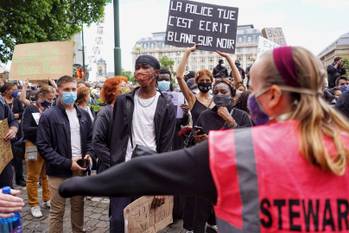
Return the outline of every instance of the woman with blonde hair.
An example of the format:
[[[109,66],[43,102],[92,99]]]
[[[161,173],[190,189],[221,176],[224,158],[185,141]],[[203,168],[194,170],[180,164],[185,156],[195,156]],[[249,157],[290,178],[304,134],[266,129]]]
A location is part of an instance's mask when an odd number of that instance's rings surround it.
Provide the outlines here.
[[[249,98],[249,107],[257,106],[250,114],[267,116],[269,120],[263,125],[254,128],[220,131],[210,133],[208,141],[186,150],[175,151],[145,158],[140,158],[113,168],[106,172],[97,176],[88,178],[73,178],[67,181],[59,188],[62,196],[85,195],[160,195],[177,193],[202,196],[214,203],[219,232],[241,232],[245,233],[268,232],[349,232],[349,178],[348,163],[349,125],[346,119],[322,99],[321,90],[326,77],[326,73],[320,61],[306,49],[298,47],[281,47],[266,53],[258,59],[251,69],[251,82],[252,94]]]

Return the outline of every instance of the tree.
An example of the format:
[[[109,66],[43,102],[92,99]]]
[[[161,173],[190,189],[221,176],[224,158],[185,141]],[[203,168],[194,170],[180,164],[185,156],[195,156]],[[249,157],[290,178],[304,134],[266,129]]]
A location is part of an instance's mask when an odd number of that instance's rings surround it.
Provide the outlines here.
[[[135,79],[134,75],[131,71],[127,71],[123,69],[122,68],[122,72],[121,75],[127,77],[129,82],[134,83],[135,83]]]
[[[76,33],[80,32],[84,23],[88,25],[101,19],[104,14],[104,6],[112,0],[24,0],[13,0],[9,1],[0,1],[0,61],[5,63],[11,59],[15,44],[50,41],[68,40]]]
[[[173,66],[175,62],[170,58],[166,56],[161,56],[163,57],[160,57],[159,61],[161,65],[161,67],[168,69],[172,74],[173,72]]]

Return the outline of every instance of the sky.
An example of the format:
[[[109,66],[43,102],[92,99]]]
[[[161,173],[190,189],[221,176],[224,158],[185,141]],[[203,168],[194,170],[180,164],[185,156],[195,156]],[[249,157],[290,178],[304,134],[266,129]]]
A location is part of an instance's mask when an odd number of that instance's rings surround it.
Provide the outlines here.
[[[266,27],[282,27],[288,44],[305,47],[317,55],[342,35],[349,32],[349,0],[201,0],[200,2],[240,8],[239,9],[238,25],[252,24],[259,29]],[[133,72],[131,51],[136,42],[141,38],[146,37],[150,37],[153,32],[157,32],[166,31],[166,27],[170,0],[119,0],[120,18],[120,34],[122,57],[122,68]],[[107,68],[108,72],[112,72],[114,68],[113,53],[114,44],[113,19],[113,9],[112,4],[107,4],[105,11],[104,30],[102,52],[102,56],[107,62]],[[92,25],[85,30],[85,45],[88,53],[87,58],[92,49],[96,35],[96,26]]]

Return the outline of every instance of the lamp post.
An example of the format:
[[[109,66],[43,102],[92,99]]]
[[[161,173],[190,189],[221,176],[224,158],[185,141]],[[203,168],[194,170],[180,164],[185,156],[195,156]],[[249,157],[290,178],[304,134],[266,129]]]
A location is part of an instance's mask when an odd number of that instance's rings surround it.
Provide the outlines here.
[[[113,0],[114,19],[114,74],[117,75],[121,75],[121,52],[120,43],[119,17],[119,1],[117,0]]]

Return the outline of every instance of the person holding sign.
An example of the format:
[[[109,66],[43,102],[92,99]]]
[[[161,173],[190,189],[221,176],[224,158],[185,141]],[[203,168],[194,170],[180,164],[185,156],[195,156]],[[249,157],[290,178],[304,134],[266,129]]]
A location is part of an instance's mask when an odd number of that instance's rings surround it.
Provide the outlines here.
[[[215,212],[220,233],[295,232],[348,232],[349,180],[349,123],[345,118],[323,100],[320,94],[326,77],[326,72],[320,60],[304,48],[287,46],[274,49],[262,55],[250,69],[252,94],[248,103],[258,103],[259,109],[251,112],[252,115],[263,112],[269,116],[267,124],[251,128],[211,132],[208,141],[188,149],[170,152],[138,159],[116,166],[105,172],[96,176],[82,178],[78,177],[67,180],[60,188],[60,194],[66,197],[83,194],[102,196],[172,194],[177,193],[203,196],[215,204]]]
[[[54,94],[54,89],[49,86],[43,86],[37,93],[35,97],[36,102],[26,107],[23,114],[23,133],[25,141],[26,150],[27,172],[27,186],[28,204],[31,206],[30,211],[33,217],[38,218],[42,217],[42,214],[38,199],[38,183],[39,179],[41,180],[43,205],[44,207],[49,208],[50,206],[50,194],[48,186],[48,180],[45,169],[45,162],[42,156],[38,153],[36,145],[36,138],[39,120],[42,113],[49,108],[53,104],[55,95]]]
[[[17,133],[18,129],[18,122],[16,121],[14,116],[11,110],[1,95],[0,96],[0,120],[6,120],[7,118],[7,123],[10,127],[7,132],[0,132],[0,135],[3,135],[3,138],[0,138],[0,140],[11,141],[9,140],[14,139]],[[8,164],[2,164],[6,167],[1,171],[0,172],[0,187],[9,186],[13,186],[12,182],[13,176],[13,172],[10,163]],[[2,153],[5,151],[1,151]],[[3,147],[2,150],[4,150]]]

